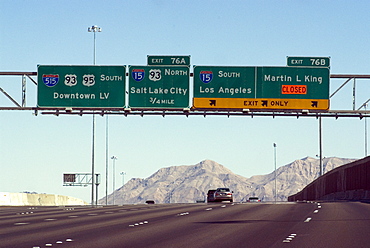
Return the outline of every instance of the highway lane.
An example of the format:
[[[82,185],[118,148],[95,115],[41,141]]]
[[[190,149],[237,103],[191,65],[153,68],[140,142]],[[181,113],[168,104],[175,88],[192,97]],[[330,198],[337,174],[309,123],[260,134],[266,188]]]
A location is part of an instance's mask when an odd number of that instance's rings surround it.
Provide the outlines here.
[[[89,207],[77,208],[38,208],[31,211],[26,208],[18,208],[0,209],[0,247],[94,247],[223,247],[227,246],[236,247],[367,247],[370,242],[370,204],[354,202],[344,202],[340,203],[292,203],[276,204],[252,203],[234,204],[226,203],[204,204],[168,204],[112,206],[93,208]]]
[[[122,207],[101,207],[95,208],[87,207],[83,208],[49,209],[39,208],[35,211],[22,210],[17,208],[18,212],[14,213],[9,216],[0,216],[0,236],[1,238],[0,247],[45,247],[45,244],[55,244],[55,238],[59,241],[66,240],[73,240],[71,238],[87,232],[91,235],[95,232],[101,234],[107,229],[121,228],[124,222],[126,227],[131,223],[137,220],[141,216],[149,215],[153,218],[159,215],[164,215],[160,212],[174,211],[173,214],[177,213],[181,205],[139,205],[130,205]],[[73,245],[71,247],[79,247]]]
[[[362,248],[370,247],[370,204],[357,202],[329,202],[325,203],[319,203],[314,211],[309,217],[308,222],[299,223],[292,231],[298,235],[291,241],[292,247],[300,247],[304,248],[319,247],[328,247],[345,248],[349,247]]]

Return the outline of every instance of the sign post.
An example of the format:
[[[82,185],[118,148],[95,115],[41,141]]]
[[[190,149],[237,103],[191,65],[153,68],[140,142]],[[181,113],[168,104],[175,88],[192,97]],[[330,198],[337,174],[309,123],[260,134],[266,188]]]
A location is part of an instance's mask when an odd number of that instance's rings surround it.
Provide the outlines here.
[[[62,66],[40,65],[38,68],[38,107],[82,107],[115,108],[122,108],[125,104],[125,66]]]

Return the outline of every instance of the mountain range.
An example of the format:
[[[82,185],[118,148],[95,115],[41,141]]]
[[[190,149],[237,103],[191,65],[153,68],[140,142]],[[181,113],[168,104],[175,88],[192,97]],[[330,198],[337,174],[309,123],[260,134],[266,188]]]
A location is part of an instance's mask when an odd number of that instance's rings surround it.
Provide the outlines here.
[[[224,166],[212,160],[204,160],[195,165],[174,166],[162,168],[147,178],[133,178],[121,187],[108,196],[108,204],[117,204],[115,205],[127,204],[144,203],[148,200],[153,200],[157,203],[188,203],[201,202],[206,200],[208,190],[220,187],[229,187],[234,193],[234,202],[246,201],[249,197],[254,196],[258,197],[263,201],[275,201],[275,171],[265,175],[258,175],[248,178],[235,174]],[[276,170],[276,201],[286,201],[288,196],[298,192],[319,176],[320,172],[319,164],[320,160],[310,157],[306,157],[281,167]],[[323,158],[323,171],[325,173],[339,166],[355,161],[355,159],[350,159],[333,157]],[[99,204],[105,204],[105,197],[99,200]]]

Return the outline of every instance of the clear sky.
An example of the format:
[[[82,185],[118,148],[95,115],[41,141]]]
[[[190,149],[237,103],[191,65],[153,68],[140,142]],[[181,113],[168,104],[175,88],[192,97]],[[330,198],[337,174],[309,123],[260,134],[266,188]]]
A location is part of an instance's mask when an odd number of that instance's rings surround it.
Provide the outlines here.
[[[0,0],[0,71],[37,71],[37,65],[91,65],[93,61],[93,34],[86,30],[94,24],[102,28],[102,32],[96,35],[96,65],[145,65],[147,55],[191,55],[191,65],[286,66],[286,56],[331,56],[331,74],[370,74],[370,3],[366,1],[210,1],[168,1],[164,0],[90,1],[38,1]],[[205,159],[211,159],[225,166],[237,174],[247,177],[270,173],[274,170],[273,143],[277,143],[277,165],[282,166],[306,156],[314,157],[319,153],[318,122],[315,118],[227,117],[143,116],[109,116],[109,157],[116,156],[116,189],[123,183],[119,172],[126,172],[125,181],[134,178],[146,178],[162,167],[195,164]],[[63,187],[62,173],[91,173],[92,117],[39,115],[35,117],[31,111],[0,111],[0,191],[7,192],[31,191],[74,196],[90,202],[91,188]],[[323,156],[328,157],[360,158],[364,156],[364,120],[352,118],[323,118]],[[105,195],[105,131],[106,117],[96,116],[96,170],[103,178],[99,191],[99,198]],[[352,109],[352,82],[331,100],[331,109]],[[0,76],[0,86],[17,100],[21,102],[21,77],[8,77]],[[370,97],[369,80],[357,80],[356,109]],[[33,83],[27,79],[27,107],[36,107],[37,89]],[[345,80],[331,80],[330,93],[338,88]],[[0,106],[15,106],[0,92]],[[112,160],[109,159],[110,176],[108,193],[112,192]]]

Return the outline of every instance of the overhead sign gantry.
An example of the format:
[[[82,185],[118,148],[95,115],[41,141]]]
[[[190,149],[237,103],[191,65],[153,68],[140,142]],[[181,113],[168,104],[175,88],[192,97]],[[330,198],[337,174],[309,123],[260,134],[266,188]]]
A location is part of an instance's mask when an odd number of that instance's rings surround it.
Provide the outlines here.
[[[22,103],[18,103],[17,100],[0,87],[0,91],[16,106],[2,106],[0,110],[33,110],[37,116],[39,110],[46,110],[41,114],[74,114],[78,115],[99,113],[103,115],[107,114],[142,115],[217,115],[305,116],[352,117],[369,117],[366,108],[369,99],[356,110],[355,101],[355,78],[370,78],[370,75],[329,75],[330,57],[287,57],[287,66],[193,66],[193,73],[190,67],[190,55],[148,55],[147,60],[148,65],[138,66],[130,66],[126,73],[126,66],[42,65],[38,66],[37,72],[0,72],[0,75],[22,75]],[[353,110],[337,110],[329,109],[329,101],[350,79],[354,79],[353,90]],[[32,107],[26,107],[26,76],[38,87],[37,104]],[[329,78],[348,78],[345,83],[329,95]],[[37,81],[31,77],[37,75]]]

